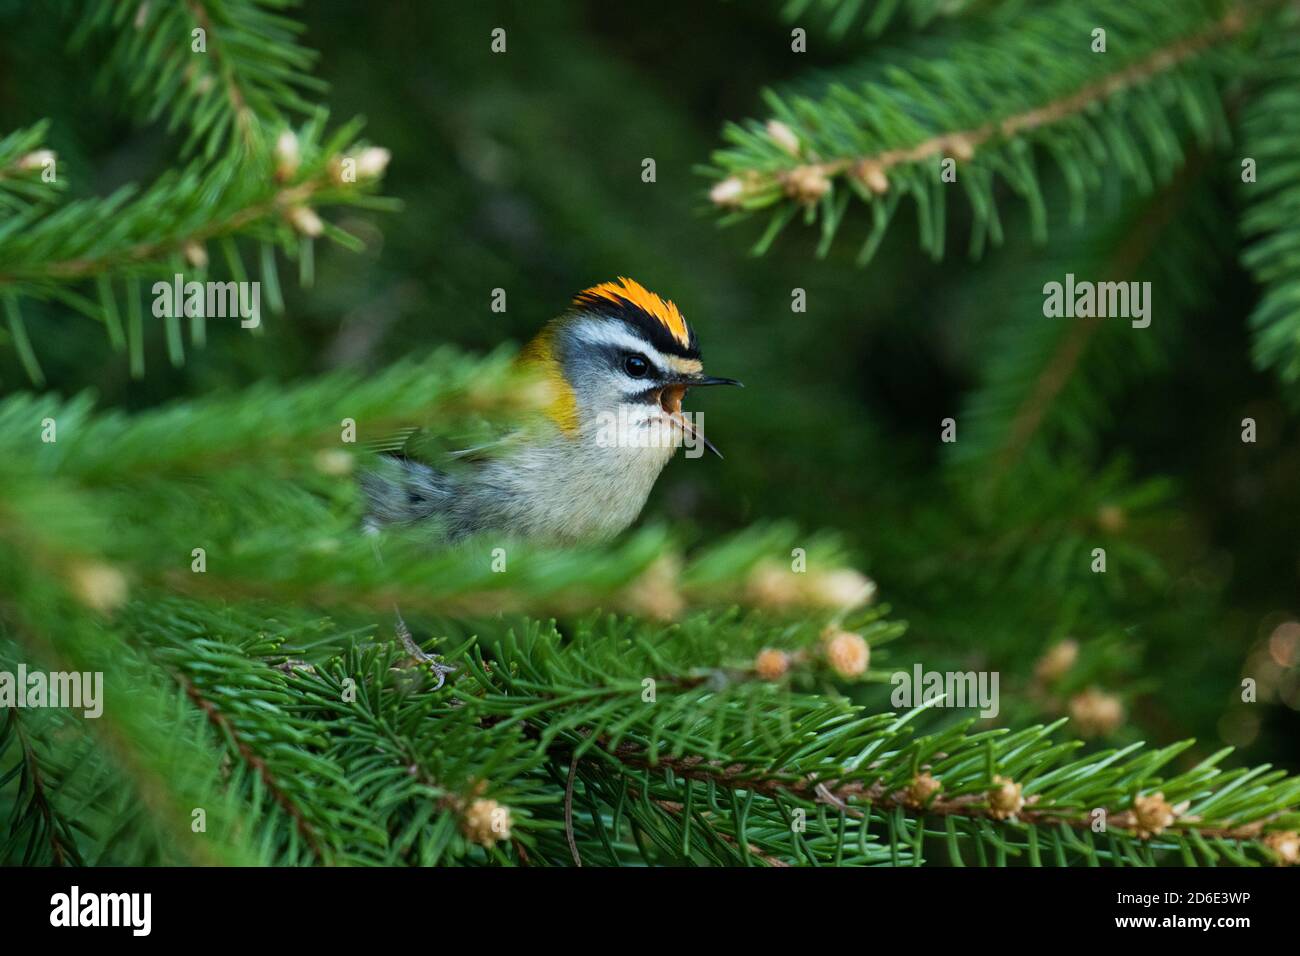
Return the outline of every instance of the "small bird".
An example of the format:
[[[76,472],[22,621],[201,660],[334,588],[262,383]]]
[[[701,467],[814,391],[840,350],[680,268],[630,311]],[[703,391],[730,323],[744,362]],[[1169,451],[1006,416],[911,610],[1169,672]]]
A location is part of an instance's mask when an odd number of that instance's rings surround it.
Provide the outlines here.
[[[696,337],[676,305],[624,277],[579,292],[565,313],[548,323],[521,353],[520,362],[539,374],[546,390],[543,428],[460,456],[462,468],[444,470],[404,457],[389,457],[381,468],[363,475],[362,486],[369,503],[368,529],[392,523],[434,522],[449,542],[487,531],[556,544],[610,540],[638,517],[658,476],[679,446],[702,445],[722,457],[682,410],[682,399],[691,387],[742,384],[733,379],[705,376]]]

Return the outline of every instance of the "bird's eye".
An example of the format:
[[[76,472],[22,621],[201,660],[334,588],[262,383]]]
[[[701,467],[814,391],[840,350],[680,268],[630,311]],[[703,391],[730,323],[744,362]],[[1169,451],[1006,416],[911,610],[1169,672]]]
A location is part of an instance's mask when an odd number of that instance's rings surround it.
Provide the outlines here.
[[[648,374],[650,367],[649,363],[644,355],[633,353],[625,356],[623,363],[624,370],[631,378],[643,378]]]

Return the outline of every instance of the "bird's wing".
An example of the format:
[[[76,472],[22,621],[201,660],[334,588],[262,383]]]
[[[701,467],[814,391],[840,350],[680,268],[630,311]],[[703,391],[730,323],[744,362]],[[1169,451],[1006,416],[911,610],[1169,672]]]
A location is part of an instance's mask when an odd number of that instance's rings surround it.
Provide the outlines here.
[[[529,440],[530,430],[515,423],[508,429],[483,421],[466,420],[451,434],[435,434],[421,427],[401,428],[364,444],[366,448],[375,453],[426,462],[453,470],[457,464],[466,464],[505,456]]]
[[[527,441],[528,433],[526,429],[516,429],[467,447],[459,448],[448,453],[449,457],[456,460],[477,461],[500,457],[519,447]]]
[[[365,449],[376,454],[399,455],[404,455],[407,445],[420,430],[418,425],[397,429],[378,438],[369,440],[362,443]]]

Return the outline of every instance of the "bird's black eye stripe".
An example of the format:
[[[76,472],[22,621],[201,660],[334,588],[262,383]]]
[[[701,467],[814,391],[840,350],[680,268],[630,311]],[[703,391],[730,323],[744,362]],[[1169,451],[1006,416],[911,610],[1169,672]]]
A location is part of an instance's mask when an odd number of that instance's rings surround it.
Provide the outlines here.
[[[658,381],[664,377],[663,371],[644,352],[634,351],[630,348],[609,345],[600,347],[598,353],[600,363],[608,363],[605,367],[622,373],[634,379]]]
[[[631,377],[638,379],[646,377],[652,369],[652,365],[646,357],[639,353],[626,353],[623,358],[622,366],[625,373]]]

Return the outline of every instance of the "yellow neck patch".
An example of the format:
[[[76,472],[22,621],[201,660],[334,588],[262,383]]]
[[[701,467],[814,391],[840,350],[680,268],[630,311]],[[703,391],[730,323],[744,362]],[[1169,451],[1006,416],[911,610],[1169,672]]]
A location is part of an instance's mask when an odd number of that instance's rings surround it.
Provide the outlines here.
[[[665,300],[630,278],[619,277],[617,281],[602,283],[579,294],[574,304],[580,304],[581,297],[601,297],[617,304],[621,300],[632,304],[657,320],[683,348],[689,346],[690,335],[686,322],[676,305],[670,300]]]
[[[540,371],[548,395],[543,414],[569,435],[576,433],[579,427],[579,417],[576,395],[566,378],[554,351],[553,342],[555,328],[553,322],[542,329],[525,347],[520,354],[519,360]]]

